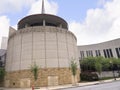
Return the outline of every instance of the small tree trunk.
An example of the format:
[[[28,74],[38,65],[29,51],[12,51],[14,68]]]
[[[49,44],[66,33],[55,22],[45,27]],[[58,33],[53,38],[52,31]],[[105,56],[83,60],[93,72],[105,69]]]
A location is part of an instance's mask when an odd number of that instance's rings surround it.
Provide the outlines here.
[[[75,74],[74,76],[74,86],[75,84]]]

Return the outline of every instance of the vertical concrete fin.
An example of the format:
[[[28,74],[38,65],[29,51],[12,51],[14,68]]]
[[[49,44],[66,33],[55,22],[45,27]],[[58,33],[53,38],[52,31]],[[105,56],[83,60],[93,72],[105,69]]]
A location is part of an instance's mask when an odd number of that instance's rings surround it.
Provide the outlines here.
[[[9,36],[10,36],[17,31],[12,27],[10,25],[9,30]]]
[[[41,14],[44,14],[45,12],[44,4],[44,0],[42,0],[42,7]]]

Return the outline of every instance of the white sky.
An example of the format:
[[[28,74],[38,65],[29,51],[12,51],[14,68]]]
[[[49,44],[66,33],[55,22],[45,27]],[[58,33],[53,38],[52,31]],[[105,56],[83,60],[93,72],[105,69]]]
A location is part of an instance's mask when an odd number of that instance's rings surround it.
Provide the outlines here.
[[[90,44],[97,43],[114,39],[119,38],[120,38],[120,0],[109,0],[111,1],[105,0],[100,0],[100,2],[98,3],[102,4],[103,7],[99,8],[90,8],[86,11],[86,15],[85,19],[81,22],[80,22],[77,20],[70,20],[72,21],[68,22],[69,24],[69,30],[73,32],[77,37],[77,44],[80,45]],[[14,18],[10,19],[8,15],[12,12],[16,12],[16,13],[21,11],[25,9],[23,8],[28,8],[28,10],[26,13],[26,15],[32,14],[41,13],[41,0],[1,0],[0,7],[0,43],[1,41],[1,37],[4,36],[8,36],[9,26],[11,26],[11,24],[10,22],[14,20]],[[57,15],[56,14],[58,13],[59,7],[58,3],[51,0],[52,1],[45,0],[45,11],[48,13]],[[12,25],[15,27],[18,25]]]

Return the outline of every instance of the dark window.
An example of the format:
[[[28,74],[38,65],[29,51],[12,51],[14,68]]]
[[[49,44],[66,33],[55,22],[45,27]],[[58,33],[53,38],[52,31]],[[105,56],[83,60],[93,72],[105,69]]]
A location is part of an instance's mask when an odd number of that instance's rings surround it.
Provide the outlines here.
[[[95,50],[96,56],[98,56],[97,50]]]
[[[105,58],[107,58],[106,52],[105,49],[103,50]]]
[[[80,51],[80,53],[81,59],[80,57],[81,61],[84,57],[84,51]]]
[[[108,58],[110,58],[109,49],[106,49],[106,53]]]
[[[118,58],[120,58],[120,50],[117,48],[115,48],[117,55]]]
[[[91,51],[90,51],[90,56],[94,57],[93,56],[93,52]]]
[[[97,57],[100,56],[101,56],[100,50],[95,50],[95,52]]]
[[[89,55],[88,51],[87,50],[86,52],[87,58]]]
[[[113,54],[111,48],[110,50],[109,48],[110,56],[113,57]]]
[[[89,56],[93,57],[93,53],[92,50],[88,50],[90,51],[86,51],[87,58]]]
[[[98,50],[98,55],[101,56],[100,50]]]
[[[2,67],[2,61],[0,61],[0,67]]]

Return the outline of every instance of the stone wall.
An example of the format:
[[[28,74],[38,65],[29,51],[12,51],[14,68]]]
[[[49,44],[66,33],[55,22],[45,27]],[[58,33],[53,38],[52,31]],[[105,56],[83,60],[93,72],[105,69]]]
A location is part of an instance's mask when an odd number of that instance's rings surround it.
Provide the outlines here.
[[[0,87],[3,87],[4,85],[4,81],[0,80]]]
[[[39,87],[53,85],[51,86],[58,85],[69,84],[73,82],[72,79],[72,73],[70,69],[68,68],[47,68],[45,69],[39,69],[39,72],[37,81],[34,81],[34,77],[31,71],[29,70],[16,71],[12,72],[7,72],[5,79],[5,87],[10,87],[14,88],[15,86],[15,88],[22,87],[20,88],[25,87],[31,87],[32,85],[37,86]],[[80,71],[78,68],[77,75],[77,82],[81,81],[80,80],[79,75]]]

